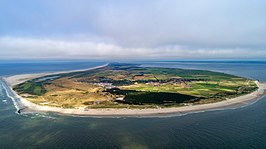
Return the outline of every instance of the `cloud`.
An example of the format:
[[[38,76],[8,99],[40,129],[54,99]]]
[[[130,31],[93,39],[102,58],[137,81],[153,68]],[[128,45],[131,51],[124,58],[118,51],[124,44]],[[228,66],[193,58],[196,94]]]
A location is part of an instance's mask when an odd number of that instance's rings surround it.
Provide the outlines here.
[[[266,51],[260,50],[250,53],[251,49],[235,48],[213,49],[200,49],[192,47],[185,45],[171,45],[163,46],[152,48],[134,48],[122,47],[114,44],[108,43],[95,42],[85,41],[72,41],[68,40],[48,39],[25,38],[7,37],[0,37],[0,58],[8,58],[37,59],[41,58],[56,59],[66,59],[64,58],[73,59],[173,59],[192,58],[227,58],[264,57],[266,56]]]
[[[220,1],[206,0],[144,0],[103,0],[99,1],[95,0],[51,0],[39,1],[33,0],[21,1],[9,0],[0,2],[0,58],[84,58],[117,59],[129,59],[137,58],[141,59],[150,58],[154,59],[181,58],[261,58],[265,57],[266,43],[266,12],[265,14],[266,1],[262,0],[245,1],[241,0],[224,0]]]

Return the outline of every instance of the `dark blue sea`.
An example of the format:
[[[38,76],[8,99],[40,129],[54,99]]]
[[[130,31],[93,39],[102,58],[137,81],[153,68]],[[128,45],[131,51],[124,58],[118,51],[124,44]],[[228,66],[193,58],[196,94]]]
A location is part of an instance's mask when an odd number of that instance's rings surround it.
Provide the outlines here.
[[[266,97],[251,105],[242,108],[212,111],[190,114],[182,116],[167,117],[161,118],[103,118],[79,117],[66,116],[50,113],[46,113],[18,115],[12,101],[7,95],[0,82],[0,148],[7,149],[20,149],[41,148],[45,149],[60,148],[74,148],[83,149],[87,148],[96,149],[100,148],[113,149],[163,149],[186,148],[190,149],[237,148],[243,149],[248,148],[266,148]],[[195,69],[199,69],[219,71],[251,78],[266,82],[266,61],[170,61],[162,62],[137,62],[144,64],[143,66]],[[22,62],[4,61],[0,61],[0,75],[4,76],[25,73],[46,72],[79,69],[93,67],[105,64],[107,62],[91,62],[81,61],[77,62],[63,61],[45,61],[41,62],[33,61]]]

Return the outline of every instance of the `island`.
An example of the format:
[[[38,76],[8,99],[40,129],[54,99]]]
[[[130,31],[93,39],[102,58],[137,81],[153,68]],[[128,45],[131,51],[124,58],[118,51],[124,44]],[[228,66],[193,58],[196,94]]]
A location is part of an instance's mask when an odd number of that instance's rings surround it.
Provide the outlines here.
[[[138,64],[111,63],[93,69],[65,72],[36,74],[30,75],[12,76],[5,79],[13,92],[24,106],[22,109],[29,109],[37,111],[48,111],[68,114],[91,115],[146,115],[189,112],[219,108],[230,105],[238,104],[244,102],[256,99],[264,95],[265,91],[265,85],[255,80],[223,73],[204,70],[198,70],[156,67],[143,67]]]

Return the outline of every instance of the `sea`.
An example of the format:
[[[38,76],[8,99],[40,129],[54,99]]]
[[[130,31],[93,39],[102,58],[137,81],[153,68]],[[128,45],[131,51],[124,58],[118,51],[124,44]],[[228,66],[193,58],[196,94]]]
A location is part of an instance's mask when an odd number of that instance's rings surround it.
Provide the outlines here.
[[[166,117],[154,117],[150,118],[140,117],[87,117],[69,116],[51,113],[38,113],[18,114],[10,96],[3,86],[2,82],[0,82],[0,149],[29,149],[33,148],[42,149],[102,149],[184,149],[208,149],[219,148],[223,149],[232,148],[246,149],[251,148],[255,148],[262,149],[266,148],[266,99],[265,97],[247,106],[228,109],[222,109],[182,115],[174,115]],[[266,61],[151,61],[145,61],[143,62],[135,62],[147,67],[161,67],[212,70],[246,77],[266,82]],[[89,68],[105,64],[107,62],[83,61],[0,61],[0,76],[6,76],[19,74],[71,70]]]

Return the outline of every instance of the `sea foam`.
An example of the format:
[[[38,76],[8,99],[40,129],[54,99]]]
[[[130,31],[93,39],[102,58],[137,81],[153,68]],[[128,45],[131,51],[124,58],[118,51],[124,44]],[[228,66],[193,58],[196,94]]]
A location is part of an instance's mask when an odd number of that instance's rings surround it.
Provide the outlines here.
[[[19,106],[17,102],[14,97],[12,97],[8,91],[7,86],[6,88],[3,82],[1,82],[1,85],[3,89],[4,89],[7,96],[7,97],[11,99],[17,111],[19,110]]]

